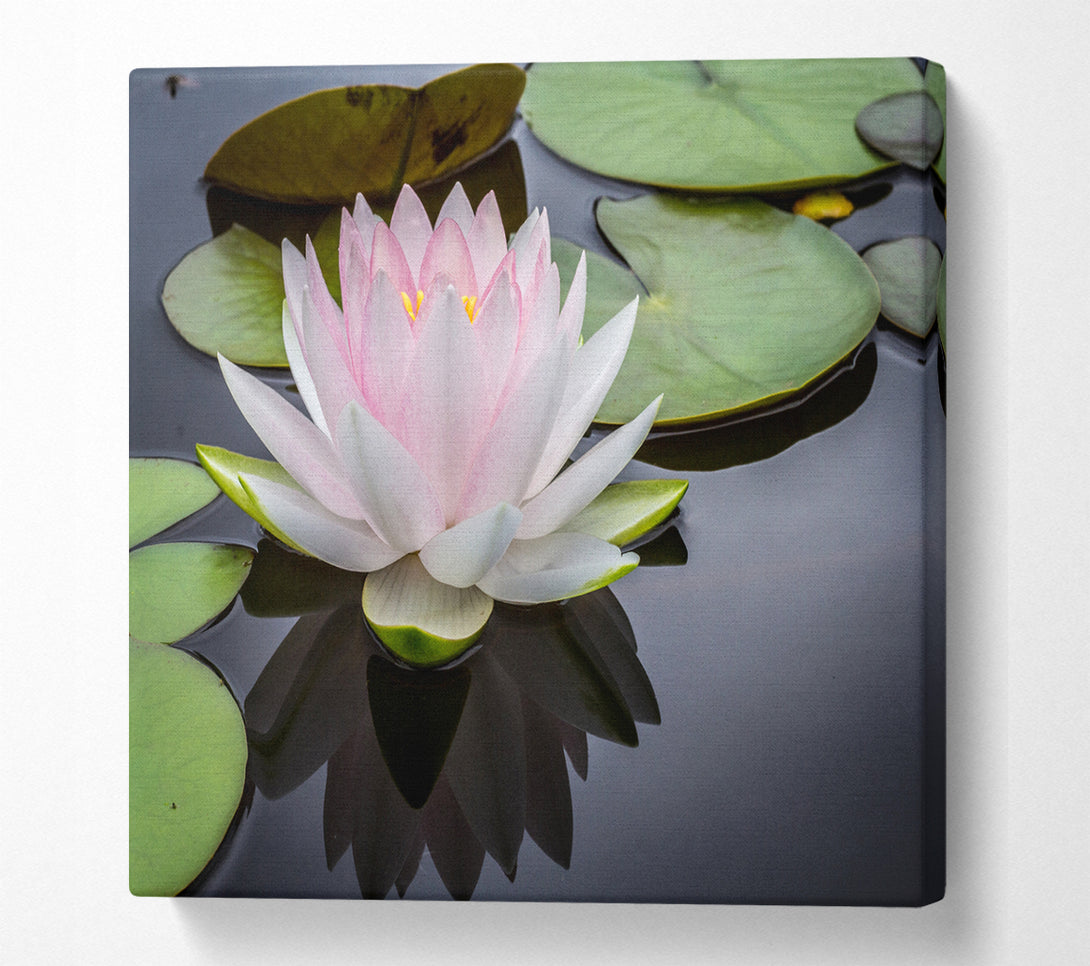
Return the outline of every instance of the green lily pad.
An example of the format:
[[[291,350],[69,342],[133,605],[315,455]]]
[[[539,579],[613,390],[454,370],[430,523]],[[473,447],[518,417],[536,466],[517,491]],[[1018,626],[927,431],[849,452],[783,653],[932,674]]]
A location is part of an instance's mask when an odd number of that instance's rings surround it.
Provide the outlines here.
[[[923,89],[923,77],[908,58],[775,61],[559,63],[536,64],[529,70],[521,110],[533,133],[552,150],[573,163],[607,176],[665,187],[719,191],[798,187],[851,180],[893,163],[864,144],[854,132],[855,118],[863,107],[887,95]]]
[[[936,298],[940,265],[942,257],[936,245],[928,239],[920,236],[912,236],[874,245],[863,254],[863,259],[878,282],[881,293],[881,313],[899,327],[921,338],[929,331],[936,318]]]
[[[589,505],[564,526],[563,530],[590,534],[622,547],[648,532],[668,517],[680,501],[689,485],[687,480],[638,480],[618,483],[609,486]]]
[[[943,123],[944,131],[943,143],[938,156],[934,162],[934,169],[945,184],[946,178],[946,140],[945,136],[946,116],[946,85],[944,68],[939,63],[929,62],[925,68],[924,79],[925,87],[939,108]]]
[[[525,72],[511,64],[479,65],[444,75],[417,89],[388,85],[363,85],[315,92],[282,105],[253,120],[228,138],[209,162],[204,173],[208,180],[260,198],[295,204],[350,203],[359,191],[369,198],[393,197],[403,182],[418,183],[433,180],[461,167],[494,145],[508,129],[525,85]]]
[[[282,334],[282,317],[284,293],[280,248],[245,228],[235,225],[230,230],[188,253],[168,276],[163,289],[162,304],[172,325],[189,344],[210,355],[220,353],[240,365],[287,367],[287,361]]]
[[[847,356],[871,330],[881,301],[873,276],[851,248],[822,225],[748,198],[708,203],[651,194],[624,203],[602,199],[596,207],[599,228],[632,269],[588,253],[586,309],[583,336],[588,337],[636,294],[641,294],[635,329],[624,363],[596,418],[600,423],[619,424],[634,418],[657,392],[666,394],[655,425],[686,424],[770,404],[799,392]],[[552,249],[564,280],[571,279],[579,252],[574,246],[557,240]]]
[[[865,141],[883,154],[921,170],[927,169],[937,157],[944,142],[944,121],[938,105],[929,92],[920,90],[894,94],[873,102],[861,110],[856,120],[856,131]]]
[[[129,547],[134,546],[175,524],[208,504],[218,495],[219,490],[200,466],[182,460],[159,458],[129,458]]]
[[[148,546],[131,552],[129,558],[129,633],[140,640],[161,643],[178,641],[197,630],[224,610],[236,596],[248,573],[254,553],[249,548],[203,543],[167,543]]]
[[[944,255],[940,267],[936,287],[936,305],[937,325],[942,346],[945,352],[946,346],[946,260]]]
[[[197,877],[219,847],[239,806],[243,790],[247,751],[242,715],[228,688],[214,670],[182,650],[130,640],[129,815],[129,888],[136,896],[170,896],[178,893]]]

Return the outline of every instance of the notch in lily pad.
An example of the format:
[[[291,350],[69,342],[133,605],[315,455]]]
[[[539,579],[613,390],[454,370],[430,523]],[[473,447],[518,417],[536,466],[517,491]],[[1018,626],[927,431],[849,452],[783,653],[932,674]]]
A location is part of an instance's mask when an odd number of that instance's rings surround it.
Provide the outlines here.
[[[568,161],[607,176],[662,187],[707,191],[765,191],[845,182],[889,166],[894,163],[859,138],[854,129],[856,117],[866,105],[890,95],[923,90],[924,79],[915,63],[907,58],[571,63],[536,63],[529,69],[521,110],[536,138]]]
[[[383,84],[344,87],[315,92],[284,104],[256,118],[229,137],[208,162],[205,179],[248,195],[291,204],[349,204],[360,191],[370,200],[394,196],[403,182],[418,184],[435,180],[465,165],[491,148],[508,131],[525,84],[525,72],[512,64],[483,64],[446,74],[416,89]]]
[[[628,265],[587,253],[587,306],[583,334],[588,339],[597,321],[606,319],[637,294],[640,298],[635,328],[624,363],[595,420],[618,425],[636,416],[648,391],[665,393],[655,426],[686,426],[777,403],[806,390],[854,351],[873,326],[880,304],[878,285],[860,258],[848,245],[821,224],[751,199],[730,199],[713,202],[649,195],[626,201],[599,200],[595,213],[601,233]],[[573,277],[580,248],[554,238],[552,251],[565,284]]]

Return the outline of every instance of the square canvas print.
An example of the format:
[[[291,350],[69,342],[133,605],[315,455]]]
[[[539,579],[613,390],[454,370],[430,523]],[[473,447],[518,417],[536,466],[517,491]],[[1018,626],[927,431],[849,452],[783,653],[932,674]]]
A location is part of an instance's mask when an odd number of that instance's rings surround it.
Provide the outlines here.
[[[919,58],[776,61],[557,63],[134,71],[130,78],[130,889],[135,895],[923,905],[944,892],[945,82],[942,67]]]

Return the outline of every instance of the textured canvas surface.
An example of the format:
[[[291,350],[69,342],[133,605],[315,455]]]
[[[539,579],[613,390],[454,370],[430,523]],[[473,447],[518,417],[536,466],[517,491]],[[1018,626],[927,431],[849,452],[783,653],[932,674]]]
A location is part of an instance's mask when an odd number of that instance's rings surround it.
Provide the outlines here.
[[[443,66],[139,71],[131,76],[130,457],[189,463],[164,483],[146,484],[147,462],[134,464],[131,578],[130,886],[136,894],[917,905],[941,898],[944,884],[945,164],[942,70],[918,60],[544,65],[484,68],[461,83]],[[283,356],[281,238],[303,249],[308,234],[337,299],[339,210],[361,190],[384,219],[406,178],[434,217],[456,181],[476,207],[490,190],[511,233],[536,209],[546,209],[563,293],[587,251],[585,341],[633,296],[640,302],[626,359],[575,459],[662,392],[658,422],[618,479],[689,481],[677,509],[631,542],[641,564],[609,586],[561,603],[497,604],[475,648],[453,666],[421,671],[394,660],[369,626],[360,603],[364,576],[291,549],[212,485],[195,457],[198,444],[268,461],[271,455],[234,403],[214,354],[222,351],[299,409],[309,406]],[[278,115],[264,113],[321,89],[333,94]]]

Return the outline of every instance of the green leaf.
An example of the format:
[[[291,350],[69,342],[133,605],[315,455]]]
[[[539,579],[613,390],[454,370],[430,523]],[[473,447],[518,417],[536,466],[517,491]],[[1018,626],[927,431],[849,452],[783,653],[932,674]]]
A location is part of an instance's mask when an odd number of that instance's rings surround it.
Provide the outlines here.
[[[921,338],[929,331],[936,317],[936,298],[940,265],[942,257],[936,245],[928,239],[920,236],[912,236],[874,245],[863,253],[863,259],[877,280],[881,293],[881,310],[883,315],[897,326]]]
[[[182,460],[159,458],[129,458],[129,547],[134,546],[175,524],[211,502],[219,493],[214,483],[199,466]]]
[[[604,175],[664,187],[722,191],[796,187],[832,183],[860,177],[891,164],[860,141],[854,130],[855,118],[864,106],[889,94],[923,89],[923,77],[908,58],[775,61],[559,63],[536,64],[529,70],[521,110],[531,129],[548,147],[569,161]]]
[[[799,392],[846,357],[860,343],[874,323],[880,304],[878,287],[862,260],[841,239],[819,224],[748,198],[708,203],[652,194],[621,203],[602,198],[597,205],[597,222],[608,241],[631,266],[631,270],[588,253],[588,290],[583,335],[588,338],[643,287],[634,334],[621,370],[596,418],[601,422],[619,425],[635,417],[655,394],[665,393],[656,426],[683,424],[766,405]],[[552,249],[564,279],[571,280],[579,249],[557,240]]]
[[[939,63],[929,62],[925,68],[924,79],[925,87],[939,108],[943,123],[944,133],[943,143],[939,154],[934,163],[934,169],[945,184],[946,178],[946,141],[945,136],[946,114],[946,88],[944,68]]]
[[[129,815],[129,888],[137,896],[172,896],[181,891],[200,873],[218,848],[238,808],[243,790],[247,751],[242,715],[228,688],[214,670],[182,650],[130,640]]]
[[[166,543],[147,546],[131,552],[129,558],[129,633],[138,639],[160,643],[178,641],[194,632],[223,611],[231,602],[241,587],[249,570],[254,553],[249,548],[203,543]]]
[[[235,225],[230,230],[188,253],[168,276],[163,289],[162,304],[171,323],[187,343],[213,356],[218,352],[240,365],[287,367],[282,334],[282,318],[284,295],[280,248],[245,228]]]
[[[474,586],[459,588],[440,583],[428,574],[416,554],[409,554],[384,569],[366,575],[362,596],[363,611],[370,625],[384,645],[401,660],[415,667],[437,667],[450,662],[470,648],[480,636],[493,610],[493,600]]]
[[[415,89],[386,85],[364,85],[315,92],[282,105],[253,120],[228,138],[208,163],[205,178],[240,192],[275,201],[299,204],[351,202],[359,191],[369,198],[392,197],[404,182],[419,183],[434,180],[463,166],[495,144],[508,129],[526,81],[523,70],[510,64],[487,64],[452,72]]]
[[[586,533],[603,539],[618,546],[622,546],[640,537],[665,520],[681,500],[689,485],[687,480],[639,480],[611,484],[589,505],[565,525],[562,530]]]
[[[890,95],[868,105],[861,110],[856,120],[856,131],[865,141],[883,154],[921,170],[926,170],[936,158],[944,142],[943,118],[938,105],[929,93],[921,90]]]

